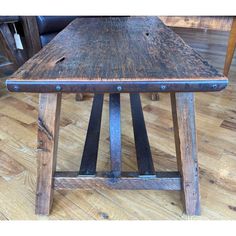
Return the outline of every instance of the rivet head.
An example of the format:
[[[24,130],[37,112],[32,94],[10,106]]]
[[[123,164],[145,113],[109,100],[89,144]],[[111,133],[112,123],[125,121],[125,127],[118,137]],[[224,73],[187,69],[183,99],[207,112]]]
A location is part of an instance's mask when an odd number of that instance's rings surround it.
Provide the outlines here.
[[[122,87],[121,86],[117,86],[117,90],[120,91],[122,90]]]
[[[57,85],[56,87],[56,91],[61,91],[61,89],[62,89],[60,85]]]
[[[216,89],[217,87],[216,83],[215,85],[214,83],[212,86],[213,89]]]
[[[162,90],[164,90],[168,87],[165,85],[161,85],[160,88]]]
[[[19,86],[18,85],[14,85],[13,90],[17,92],[18,90],[19,92]]]

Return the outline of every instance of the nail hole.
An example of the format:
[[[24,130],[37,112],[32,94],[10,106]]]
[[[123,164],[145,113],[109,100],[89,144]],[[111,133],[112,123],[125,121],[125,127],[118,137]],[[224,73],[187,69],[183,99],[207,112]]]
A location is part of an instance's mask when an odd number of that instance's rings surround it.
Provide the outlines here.
[[[60,58],[56,61],[56,65],[57,64],[65,60],[65,57],[64,56]]]
[[[146,36],[149,36],[149,33],[147,31]]]

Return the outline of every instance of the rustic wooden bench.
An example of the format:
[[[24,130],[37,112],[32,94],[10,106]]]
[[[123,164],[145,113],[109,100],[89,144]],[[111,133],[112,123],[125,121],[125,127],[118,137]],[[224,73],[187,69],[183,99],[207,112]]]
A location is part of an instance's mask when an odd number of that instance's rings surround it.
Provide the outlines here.
[[[177,35],[167,27],[156,17],[103,17],[99,18],[87,17],[75,20],[46,46],[22,66],[6,83],[10,92],[21,92],[40,93],[38,127],[38,171],[36,201],[36,214],[49,214],[53,198],[53,189],[96,188],[132,189],[183,190],[185,210],[188,215],[200,215],[200,198],[199,191],[194,102],[194,92],[220,91],[227,86],[228,80],[204,60]],[[76,172],[56,172],[56,164],[61,101],[62,93],[95,93],[94,97],[80,169]],[[166,92],[170,93],[173,119],[178,172],[156,172],[154,169],[139,93]],[[130,93],[130,99],[138,167],[138,173],[122,172],[121,167],[121,138],[120,93]],[[96,167],[104,93],[109,93],[110,135],[110,147],[111,169],[106,172],[96,172]]]

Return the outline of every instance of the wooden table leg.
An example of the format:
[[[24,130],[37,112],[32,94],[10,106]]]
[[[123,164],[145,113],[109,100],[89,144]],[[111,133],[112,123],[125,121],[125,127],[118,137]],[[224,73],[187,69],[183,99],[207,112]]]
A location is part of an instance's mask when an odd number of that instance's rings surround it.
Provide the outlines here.
[[[233,20],[230,33],[229,36],[228,44],[227,49],[225,61],[224,68],[224,75],[227,76],[228,76],[229,71],[233,57],[236,45],[236,17],[234,17]]]
[[[195,121],[194,98],[194,93],[171,93],[171,100],[172,112],[174,127],[175,141],[177,161],[178,167],[182,177],[182,184],[184,196],[185,210],[187,215],[200,215],[200,205],[199,182],[197,152],[196,136]]]
[[[53,177],[56,167],[57,148],[58,144],[59,128],[60,115],[61,101],[61,94],[52,93],[54,94],[40,94],[39,101],[39,106],[38,129],[38,152],[37,156],[38,162],[37,190],[36,191],[36,214],[49,215],[53,199]]]

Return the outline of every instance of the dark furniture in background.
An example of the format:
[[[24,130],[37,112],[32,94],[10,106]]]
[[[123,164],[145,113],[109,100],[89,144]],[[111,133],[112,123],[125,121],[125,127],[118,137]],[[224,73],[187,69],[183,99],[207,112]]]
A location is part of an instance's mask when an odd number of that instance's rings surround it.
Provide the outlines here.
[[[29,57],[31,57],[36,53],[44,46],[49,42],[62,30],[73,20],[77,17],[75,16],[22,16],[21,19],[22,19],[27,48],[28,48],[28,53]]]
[[[38,27],[40,38],[41,45],[42,47],[46,45],[49,42],[62,30],[72,21],[78,16],[36,16]]]
[[[14,71],[25,62],[26,58],[24,55],[23,51],[17,49],[15,43],[12,30],[13,25],[12,24],[20,21],[20,17],[16,16],[0,16],[0,44],[2,55],[8,59],[2,63],[1,62],[0,69],[0,74],[8,74],[8,71]]]
[[[8,60],[7,62],[0,66],[0,70],[8,70],[8,68],[14,71],[20,66],[28,59],[34,55],[44,46],[51,41],[53,37],[67,26],[70,22],[76,18],[76,16],[13,16],[0,16],[0,41],[1,51]],[[18,50],[16,47],[13,34],[14,34],[13,25],[14,22],[16,27],[19,32],[21,36],[22,42],[24,46],[24,50]]]

